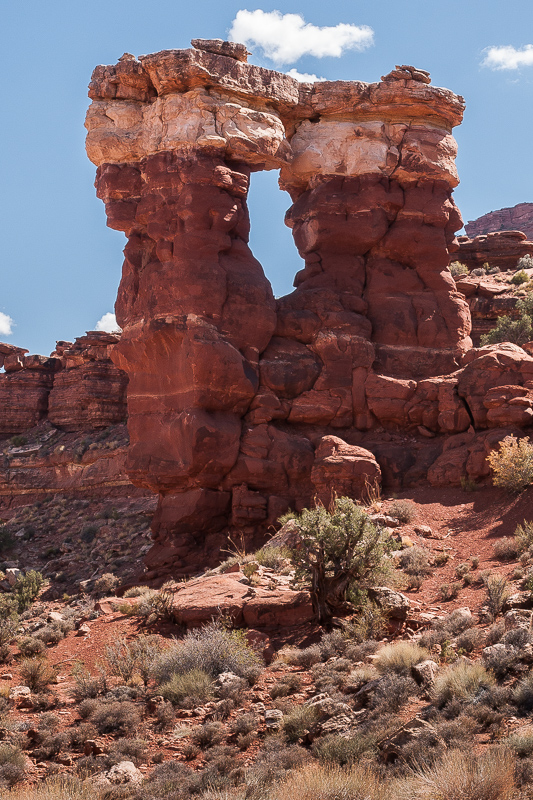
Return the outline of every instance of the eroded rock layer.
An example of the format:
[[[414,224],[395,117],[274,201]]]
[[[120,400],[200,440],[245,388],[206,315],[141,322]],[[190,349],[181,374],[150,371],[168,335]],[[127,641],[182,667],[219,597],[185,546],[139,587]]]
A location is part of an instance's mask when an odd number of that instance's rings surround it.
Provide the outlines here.
[[[127,470],[135,484],[160,493],[148,576],[193,572],[214,557],[229,535],[256,538],[289,507],[300,509],[317,497],[327,502],[335,492],[356,496],[379,479],[397,487],[429,478],[434,484],[488,474],[486,429],[531,424],[533,360],[518,347],[472,350],[470,311],[447,268],[462,221],[451,194],[458,181],[452,128],[461,122],[464,100],[447,90],[430,86],[427,72],[400,66],[377,83],[348,82],[298,83],[289,77],[248,64],[242,48],[196,41],[194,49],[165,51],[138,59],[125,55],[117,65],[96,68],[90,87],[87,152],[98,168],[96,182],[111,227],[124,231],[128,239],[116,313],[124,332],[111,357],[128,374],[129,448]],[[295,292],[277,300],[248,245],[249,222],[246,199],[251,171],[276,168],[292,202],[286,218],[306,267],[295,277]]]
[[[74,343],[58,341],[56,350],[48,357],[37,355],[27,355],[27,350],[0,343],[0,366],[4,367],[4,373],[0,373],[0,435],[21,434],[43,421],[48,421],[61,430],[72,431],[94,430],[125,421],[126,415],[126,395],[127,375],[116,367],[110,359],[110,350],[120,340],[118,335],[95,331],[77,338]]]
[[[528,202],[518,204],[513,207],[509,207],[490,212],[482,216],[475,220],[466,223],[465,228],[468,237],[474,238],[480,235],[501,231],[511,231],[515,230],[522,231],[529,240],[533,240],[533,203]]]

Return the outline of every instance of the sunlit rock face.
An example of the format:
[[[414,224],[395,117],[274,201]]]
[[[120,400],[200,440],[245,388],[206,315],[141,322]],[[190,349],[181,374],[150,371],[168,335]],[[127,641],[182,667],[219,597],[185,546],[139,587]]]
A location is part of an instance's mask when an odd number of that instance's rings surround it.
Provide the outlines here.
[[[116,66],[96,67],[90,86],[87,151],[97,168],[96,186],[112,228],[124,231],[128,240],[115,313],[124,332],[111,357],[128,375],[129,450],[128,471],[133,482],[160,494],[148,575],[191,573],[218,556],[229,535],[257,541],[288,507],[299,509],[338,491],[360,497],[366,485],[382,479],[396,487],[424,480],[433,463],[434,482],[487,473],[475,428],[504,427],[511,395],[491,399],[501,410],[487,415],[476,360],[487,358],[501,381],[508,362],[513,364],[512,383],[525,384],[533,361],[525,352],[500,355],[471,349],[469,308],[447,269],[462,221],[451,194],[458,181],[452,128],[461,122],[465,102],[448,90],[432,87],[426,72],[401,66],[374,84],[341,81],[302,85],[288,76],[248,64],[243,45],[195,40],[193,49],[166,51],[138,58],[125,54]],[[248,247],[249,221],[246,201],[251,171],[280,169],[280,184],[293,201],[285,217],[306,267],[295,276],[295,292],[276,300],[261,267]],[[445,435],[464,433],[463,460],[448,471],[442,467]]]

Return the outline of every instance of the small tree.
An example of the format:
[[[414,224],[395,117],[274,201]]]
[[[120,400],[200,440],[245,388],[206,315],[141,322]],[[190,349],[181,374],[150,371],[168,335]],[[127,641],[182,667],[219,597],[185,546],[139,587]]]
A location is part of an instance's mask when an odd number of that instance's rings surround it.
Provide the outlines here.
[[[493,480],[494,485],[502,488],[512,493],[519,493],[533,482],[533,445],[528,438],[522,438],[518,440],[514,435],[508,435],[499,444],[499,450],[494,450],[487,456],[487,460],[494,473]]]
[[[492,329],[481,337],[481,346],[486,345],[495,344],[503,342],[509,342],[521,345],[533,339],[533,297],[529,296],[518,301],[516,307],[519,315],[516,320],[507,315],[503,315],[497,319],[496,327]]]
[[[305,509],[298,515],[292,518],[300,537],[301,545],[292,552],[292,560],[296,568],[296,579],[311,584],[312,603],[320,623],[327,623],[346,600],[346,592],[353,584],[360,591],[373,584],[384,571],[384,556],[388,549],[389,539],[371,521],[368,515],[349,498],[343,497],[335,500],[331,512],[322,506],[311,509]]]

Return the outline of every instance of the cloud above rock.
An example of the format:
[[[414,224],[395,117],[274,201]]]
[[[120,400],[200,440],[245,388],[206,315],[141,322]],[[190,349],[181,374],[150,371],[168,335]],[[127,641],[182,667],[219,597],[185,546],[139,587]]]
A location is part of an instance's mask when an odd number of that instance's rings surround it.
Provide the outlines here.
[[[0,311],[0,335],[7,336],[12,335],[14,322],[12,318],[6,314]]]
[[[340,57],[347,49],[364,50],[372,45],[374,33],[370,26],[340,23],[335,26],[319,27],[305,21],[301,14],[282,14],[278,11],[266,12],[262,10],[239,10],[236,15],[228,35],[232,41],[241,42],[250,47],[259,47],[266,56],[276,63],[281,64],[294,63],[303,56],[314,56],[320,58],[327,56]]]
[[[287,75],[293,78],[298,81],[303,82],[322,82],[328,79],[322,77],[318,77],[316,74],[304,73],[297,71],[294,67],[286,72]]]
[[[533,44],[529,44],[519,48],[510,45],[502,46],[492,46],[485,49],[485,56],[482,65],[494,70],[515,70],[527,66],[533,66]]]
[[[111,312],[106,312],[100,319],[96,324],[95,329],[97,331],[110,332],[108,333],[119,331],[121,330],[117,323],[115,314]]]

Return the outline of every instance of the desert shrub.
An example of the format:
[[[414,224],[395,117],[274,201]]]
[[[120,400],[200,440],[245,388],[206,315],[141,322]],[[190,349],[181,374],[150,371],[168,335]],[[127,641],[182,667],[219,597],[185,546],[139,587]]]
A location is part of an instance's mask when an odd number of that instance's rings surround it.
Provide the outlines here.
[[[525,520],[522,524],[517,526],[514,534],[517,551],[520,553],[527,551],[533,544],[533,523]]]
[[[494,485],[502,488],[512,493],[518,493],[524,490],[533,480],[533,446],[528,438],[517,439],[514,435],[505,437],[499,444],[499,450],[492,450],[487,459],[494,473],[493,480]]]
[[[425,548],[414,546],[406,549],[401,553],[399,563],[402,570],[408,575],[412,577],[421,578],[426,577],[431,571],[429,560],[429,552]]]
[[[513,704],[515,705],[519,713],[523,715],[530,713],[533,709],[533,673],[530,673],[517,683],[513,688],[511,696]]]
[[[359,644],[369,641],[375,641],[381,639],[385,631],[387,623],[388,616],[385,610],[381,608],[374,602],[367,600],[362,605],[356,617],[346,626],[345,631],[348,639]],[[345,653],[353,660],[359,660],[348,654],[353,645],[348,644],[346,648]]]
[[[318,716],[317,709],[313,706],[295,706],[289,713],[284,716],[283,721],[283,730],[289,742],[293,743],[303,736],[306,730],[310,728],[316,723]]]
[[[331,513],[322,506],[304,510],[292,519],[301,540],[301,546],[292,553],[296,579],[310,587],[313,604],[319,622],[328,622],[345,601],[348,589],[354,585],[359,592],[378,580],[387,565],[384,557],[390,546],[390,541],[377,526],[373,525],[368,515],[349,498],[343,497],[335,500]]]
[[[258,726],[258,721],[257,716],[253,713],[250,712],[243,714],[236,718],[232,725],[232,733],[235,734],[245,735],[256,731]]]
[[[300,800],[361,800],[384,800],[390,796],[386,782],[382,780],[366,766],[353,764],[348,769],[339,767],[315,766],[290,774],[283,783],[275,787],[271,796],[273,800],[289,800],[296,797]]]
[[[410,523],[417,517],[418,513],[416,506],[412,501],[406,500],[395,500],[390,505],[387,512],[389,516],[393,517],[404,523]]]
[[[280,681],[273,685],[269,692],[272,699],[276,699],[280,697],[287,697],[300,689],[302,684],[301,677],[297,674],[292,673],[282,677]]]
[[[56,671],[46,658],[31,658],[23,660],[20,666],[20,673],[23,683],[29,687],[32,692],[40,692],[56,679]]]
[[[440,599],[444,602],[448,602],[457,597],[458,593],[461,588],[461,583],[457,582],[443,584],[439,587],[439,591]]]
[[[40,781],[32,786],[25,786],[19,790],[13,789],[9,796],[10,800],[95,800],[94,788],[82,782],[82,780],[67,774],[50,777],[44,781]]]
[[[0,785],[5,785],[12,786],[24,779],[26,772],[26,759],[22,751],[18,746],[11,744],[2,742],[0,745]]]
[[[340,656],[345,653],[348,643],[347,638],[342,631],[338,629],[331,630],[333,631],[325,633],[319,643],[319,647],[322,661],[326,661],[335,656]]]
[[[403,675],[408,675],[414,665],[430,657],[429,652],[425,649],[416,644],[405,641],[399,641],[394,643],[386,645],[379,650],[374,663],[378,670],[382,673],[394,672]]]
[[[60,642],[73,627],[73,623],[69,620],[65,620],[60,622],[54,622],[48,625],[36,632],[35,637],[41,640],[45,644],[52,644],[54,645]]]
[[[18,645],[20,652],[23,656],[28,658],[34,656],[42,654],[45,649],[45,644],[41,639],[33,636],[25,636],[18,641]]]
[[[495,328],[491,329],[487,334],[483,334],[480,338],[480,342],[481,346],[495,344],[505,342],[511,342],[522,346],[525,342],[530,341],[533,335],[533,324],[532,319],[529,315],[525,314],[516,319],[514,319],[507,315],[503,315],[498,318]]]
[[[49,760],[57,756],[70,742],[70,736],[65,732],[59,732],[48,735],[44,738],[37,749],[34,752],[34,757],[39,760]]]
[[[175,722],[175,710],[172,703],[167,701],[168,702],[159,703],[156,709],[155,715],[156,719],[156,728],[160,731],[166,730]]]
[[[105,573],[95,580],[93,590],[96,595],[106,595],[115,591],[120,580],[112,573]]]
[[[474,617],[465,615],[460,609],[456,609],[445,616],[443,619],[436,622],[435,626],[443,630],[447,634],[453,637],[459,634],[475,625]]]
[[[509,590],[506,577],[499,574],[495,573],[489,575],[486,582],[487,601],[488,611],[493,619],[497,617],[502,611],[506,601],[509,596]]]
[[[398,800],[406,800],[415,797],[421,800],[510,800],[514,789],[514,763],[511,753],[503,749],[493,749],[478,755],[468,751],[455,750],[445,753],[441,759],[431,766],[415,769],[414,774],[398,787]]]
[[[517,542],[509,537],[504,537],[494,544],[494,557],[499,560],[503,561],[516,559],[518,555]]]
[[[22,613],[29,608],[37,597],[43,584],[44,579],[40,572],[33,570],[29,570],[25,575],[19,576],[12,590],[12,594],[16,602],[18,613]]]
[[[109,751],[109,759],[114,764],[124,761],[132,761],[136,766],[144,762],[147,758],[147,743],[144,739],[130,738],[120,738],[113,742]]]
[[[376,743],[376,735],[369,733],[364,734],[357,734],[351,738],[347,738],[337,735],[328,735],[315,741],[312,748],[313,754],[322,764],[344,766],[358,762],[363,755],[374,752],[377,748]]]
[[[494,684],[494,677],[479,663],[470,664],[460,661],[449,666],[437,676],[434,687],[435,698],[437,706],[441,707],[453,700],[472,702],[485,690]]]
[[[125,591],[123,596],[126,598],[131,598],[140,597],[152,591],[149,586],[141,585],[132,587],[131,587]]]
[[[191,733],[191,742],[201,748],[211,747],[221,742],[224,737],[225,731],[224,725],[220,722],[216,721],[211,721],[194,727]]]
[[[248,646],[243,632],[229,630],[219,622],[213,622],[202,628],[189,632],[183,639],[175,642],[158,657],[154,666],[154,673],[159,685],[168,682],[174,674],[181,674],[195,670],[199,670],[214,678],[223,672],[231,672],[248,679],[253,679],[259,672],[261,663],[257,654]]]
[[[96,727],[101,734],[110,733],[119,733],[124,736],[130,735],[136,730],[140,723],[140,715],[134,703],[128,701],[124,702],[110,701],[112,702],[98,701],[96,707],[90,715],[90,720]]]
[[[213,696],[213,687],[212,678],[204,670],[194,669],[184,673],[173,673],[169,680],[161,684],[158,691],[163,697],[174,705],[191,708],[202,704]]]
[[[516,754],[520,758],[526,758],[533,755],[533,733],[515,733],[504,739],[502,743]]]
[[[516,270],[533,269],[533,257],[531,254],[527,254],[517,259]]]
[[[104,690],[102,676],[93,676],[81,662],[76,662],[73,667],[72,672],[74,679],[73,697],[79,702],[89,699],[95,698]]]
[[[277,569],[283,566],[287,559],[290,559],[291,553],[287,548],[266,546],[258,550],[254,555],[254,560],[262,566],[273,569]]]
[[[379,710],[380,714],[387,713],[396,713],[409,700],[410,696],[414,695],[418,693],[418,689],[417,685],[412,678],[402,674],[393,673],[382,676],[377,683],[374,689],[369,703],[371,708]]]
[[[136,671],[140,676],[143,682],[144,686],[148,685],[150,679],[153,675],[153,666],[162,649],[162,645],[157,636],[141,635],[136,637],[132,645],[132,648]]]
[[[11,532],[8,527],[4,525],[0,525],[0,555],[8,552],[14,547],[15,540]]]
[[[483,659],[484,666],[494,674],[499,680],[504,678],[517,662],[517,654],[513,647],[509,647],[504,649],[497,648],[496,650],[490,653],[484,654]]]
[[[71,748],[83,748],[85,744],[88,740],[93,740],[97,737],[98,733],[94,725],[88,722],[82,722],[76,727],[70,729],[69,732]]]
[[[529,277],[523,268],[515,273],[510,279],[510,283],[514,285],[519,286],[525,283],[529,283]]]
[[[479,629],[474,627],[467,630],[462,633],[456,638],[457,649],[465,653],[471,653],[481,642],[483,635]]]
[[[463,263],[458,261],[452,261],[449,268],[452,275],[455,278],[463,275],[467,275],[469,271],[467,266]]]
[[[531,642],[531,633],[530,629],[519,627],[507,631],[503,636],[501,640],[504,645],[518,649],[521,649]]]
[[[306,670],[310,669],[315,664],[319,663],[321,660],[321,653],[319,645],[312,645],[306,648],[300,649],[296,647],[288,647],[279,652],[278,655],[282,660],[291,665],[300,667]]]
[[[300,768],[310,759],[307,753],[302,747],[295,744],[288,744],[283,736],[278,734],[273,734],[267,738],[258,752],[255,762],[246,776],[247,796],[260,798],[266,794],[266,788],[276,781],[282,779],[288,771]]]
[[[136,661],[134,653],[134,647],[127,642],[123,637],[113,644],[106,646],[106,659],[109,666],[110,674],[119,677],[126,683],[132,679],[136,665]]]

